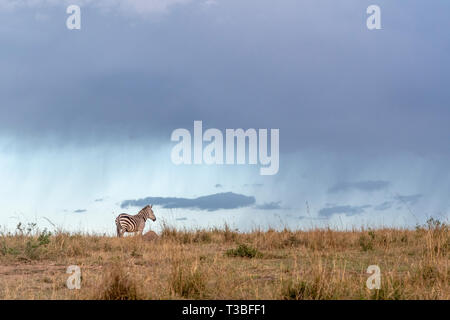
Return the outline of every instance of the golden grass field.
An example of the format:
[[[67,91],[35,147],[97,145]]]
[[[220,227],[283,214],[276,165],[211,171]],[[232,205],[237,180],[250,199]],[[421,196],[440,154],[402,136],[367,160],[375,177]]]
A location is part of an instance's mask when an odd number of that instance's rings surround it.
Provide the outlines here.
[[[318,229],[307,231],[255,231],[247,233],[239,233],[226,226],[220,229],[181,231],[164,225],[158,238],[151,240],[139,236],[119,238],[109,236],[39,231],[35,225],[19,226],[16,232],[4,232],[0,237],[0,299],[446,299],[450,299],[449,276],[449,240],[448,224],[430,219],[427,224],[412,230],[390,229],[339,231],[328,229]],[[81,289],[69,290],[66,286],[67,275],[66,270],[69,265],[78,265],[81,269]],[[369,276],[366,272],[368,265],[378,265],[381,270],[381,288],[370,290],[366,287],[366,281]]]

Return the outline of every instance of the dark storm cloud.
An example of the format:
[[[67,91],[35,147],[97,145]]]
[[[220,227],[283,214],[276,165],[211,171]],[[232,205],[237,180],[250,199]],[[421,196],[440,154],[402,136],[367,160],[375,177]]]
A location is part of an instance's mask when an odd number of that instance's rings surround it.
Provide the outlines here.
[[[319,216],[324,217],[330,217],[335,214],[344,214],[348,216],[352,216],[364,213],[365,209],[372,207],[370,205],[356,206],[344,205],[342,206],[337,206],[322,208],[319,212]]]
[[[305,147],[315,147],[342,152],[366,150],[376,153],[383,151],[400,151],[449,153],[444,137],[449,136],[450,92],[447,87],[450,82],[450,23],[445,2],[410,1],[407,6],[394,1],[384,2],[383,13],[388,12],[381,31],[368,31],[365,27],[365,11],[370,2],[353,0],[344,6],[332,0],[322,1],[320,5],[310,1],[282,1],[273,11],[273,1],[225,1],[204,11],[194,2],[155,20],[135,19],[132,26],[130,20],[117,14],[109,15],[89,7],[83,10],[83,27],[79,32],[71,32],[54,21],[62,21],[61,8],[44,10],[49,19],[36,22],[33,9],[1,14],[0,50],[0,134],[17,137],[24,141],[46,138],[64,143],[77,142],[84,144],[113,142],[130,139],[158,139],[166,143],[173,129],[181,127],[191,128],[194,119],[202,119],[205,127],[226,128],[279,128],[283,138],[282,150],[300,150]]]
[[[380,181],[382,180],[375,181],[367,180],[369,181],[347,182],[341,182],[329,188],[328,192],[331,193],[335,193],[343,191],[356,190],[367,192],[377,191],[379,190],[386,189],[390,184],[390,182],[386,181]]]
[[[150,197],[134,200],[124,200],[121,204],[121,208],[127,208],[131,206],[136,207],[143,207],[150,204],[156,205],[166,209],[175,208],[179,208],[199,210],[214,211],[224,209],[235,209],[244,207],[248,207],[255,204],[255,198],[252,196],[247,196],[230,192],[225,193],[220,193],[189,199],[191,198],[163,197]]]
[[[281,201],[277,201],[279,202],[271,202],[258,205],[254,206],[258,209],[263,210],[269,210],[282,209],[281,205]]]

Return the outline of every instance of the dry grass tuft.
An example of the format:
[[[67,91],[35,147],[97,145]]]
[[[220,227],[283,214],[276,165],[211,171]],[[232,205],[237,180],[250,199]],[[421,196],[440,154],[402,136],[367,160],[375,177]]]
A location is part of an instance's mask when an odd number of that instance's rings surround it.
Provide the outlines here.
[[[139,293],[138,285],[133,277],[130,273],[126,271],[126,267],[119,263],[114,263],[110,268],[105,274],[102,280],[99,291],[93,298],[99,300],[135,300],[144,299],[143,295]]]
[[[206,282],[206,278],[204,273],[200,270],[197,261],[193,264],[182,264],[180,260],[173,263],[172,270],[169,282],[170,286],[170,290],[175,294],[181,297],[189,299],[199,299],[205,297]]]

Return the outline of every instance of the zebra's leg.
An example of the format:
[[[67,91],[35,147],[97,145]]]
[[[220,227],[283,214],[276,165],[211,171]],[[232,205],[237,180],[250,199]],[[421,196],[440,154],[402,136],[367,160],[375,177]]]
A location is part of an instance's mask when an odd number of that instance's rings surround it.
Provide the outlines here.
[[[123,235],[123,232],[122,232],[120,224],[116,224],[117,230],[117,235],[120,239]]]

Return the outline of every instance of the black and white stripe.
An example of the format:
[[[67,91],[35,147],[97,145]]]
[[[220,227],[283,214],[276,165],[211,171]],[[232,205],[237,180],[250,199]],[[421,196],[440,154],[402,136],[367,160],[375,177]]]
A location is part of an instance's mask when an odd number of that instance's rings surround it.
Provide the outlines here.
[[[156,220],[156,218],[153,213],[152,206],[145,206],[139,213],[135,215],[131,215],[124,213],[120,214],[115,220],[117,229],[117,236],[122,237],[125,232],[131,232],[135,233],[138,232],[142,235],[145,225],[147,219]]]

